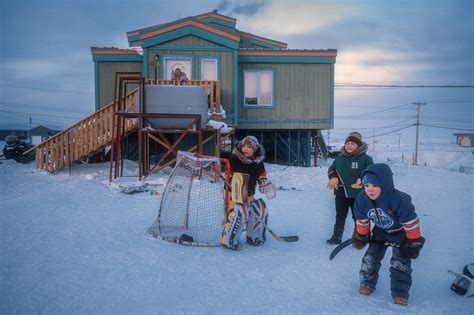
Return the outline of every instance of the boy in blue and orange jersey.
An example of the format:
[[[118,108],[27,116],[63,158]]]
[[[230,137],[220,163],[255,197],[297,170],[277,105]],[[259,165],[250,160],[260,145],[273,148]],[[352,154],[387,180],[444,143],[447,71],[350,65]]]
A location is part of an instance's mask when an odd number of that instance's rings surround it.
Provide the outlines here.
[[[390,264],[391,292],[394,303],[407,306],[412,279],[411,260],[417,258],[425,240],[421,235],[419,219],[409,195],[394,188],[393,174],[389,166],[380,162],[369,166],[361,175],[364,191],[357,196],[355,203],[356,229],[353,236],[353,246],[358,249],[362,249],[366,244],[370,243],[362,261],[360,272],[360,283],[359,294],[369,295],[375,290],[382,261],[387,249],[387,244],[397,244],[393,248]],[[371,237],[370,226],[372,221],[374,225]]]

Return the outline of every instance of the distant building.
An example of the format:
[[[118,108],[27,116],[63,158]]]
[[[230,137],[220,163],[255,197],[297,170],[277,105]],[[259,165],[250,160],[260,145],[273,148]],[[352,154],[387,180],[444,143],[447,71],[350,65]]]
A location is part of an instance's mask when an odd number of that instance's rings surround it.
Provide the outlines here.
[[[41,125],[36,127],[29,130],[28,132],[30,143],[35,145],[40,143],[44,141],[47,138],[58,132],[56,131]]]
[[[463,147],[474,147],[474,133],[455,133],[457,134],[453,134],[457,137],[457,144]]]

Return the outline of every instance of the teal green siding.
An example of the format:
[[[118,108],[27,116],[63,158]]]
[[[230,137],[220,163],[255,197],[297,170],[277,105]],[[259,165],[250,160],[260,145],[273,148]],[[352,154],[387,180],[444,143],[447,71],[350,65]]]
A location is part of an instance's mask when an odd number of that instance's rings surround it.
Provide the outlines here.
[[[331,93],[331,64],[252,63],[239,63],[239,74],[245,69],[273,69],[275,73],[274,91],[276,106],[268,108],[251,108],[243,106],[243,96],[242,75],[239,75],[239,89],[238,102],[239,118],[238,127],[244,129],[328,129],[331,125],[331,105],[332,100]]]
[[[187,36],[183,37],[160,44],[160,46],[178,46],[193,47],[197,48],[198,47],[221,47],[221,46],[217,44],[207,40],[194,36],[190,35],[192,36]]]
[[[96,99],[98,100],[98,104],[96,104],[96,110],[101,108],[113,102],[114,98],[115,72],[142,72],[142,62],[96,62],[96,79],[98,83],[96,86]]]

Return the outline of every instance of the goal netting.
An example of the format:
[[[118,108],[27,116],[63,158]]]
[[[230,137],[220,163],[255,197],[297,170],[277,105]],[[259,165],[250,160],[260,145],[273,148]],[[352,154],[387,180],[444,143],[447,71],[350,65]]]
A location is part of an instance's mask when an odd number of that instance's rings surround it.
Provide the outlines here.
[[[173,242],[189,245],[214,246],[220,245],[220,241],[225,221],[227,211],[228,189],[228,181],[230,173],[228,162],[222,159],[182,151],[178,151],[177,163],[170,175],[163,194],[157,218],[148,231],[152,236]]]

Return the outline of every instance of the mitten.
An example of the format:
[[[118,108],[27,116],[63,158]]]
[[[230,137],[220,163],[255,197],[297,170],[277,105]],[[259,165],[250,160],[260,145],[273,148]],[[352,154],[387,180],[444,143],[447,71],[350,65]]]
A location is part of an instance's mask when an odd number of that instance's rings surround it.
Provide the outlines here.
[[[405,258],[416,259],[418,256],[425,242],[425,238],[422,236],[418,237],[420,238],[414,239],[409,239],[407,238],[402,241],[400,248],[401,253]]]
[[[369,241],[370,237],[370,233],[365,235],[360,234],[355,231],[354,232],[352,238],[352,246],[357,249],[360,250],[364,248]]]
[[[332,189],[333,189],[337,190],[338,188],[339,181],[337,177],[333,177],[328,181],[327,186],[327,188]]]
[[[356,189],[362,189],[361,180],[360,178],[357,178],[355,183],[351,185],[351,188]]]
[[[269,199],[274,199],[276,196],[276,192],[277,188],[274,186],[272,182],[267,180],[268,179],[262,179],[258,181],[259,186],[258,189],[260,193],[265,194],[265,196]]]

